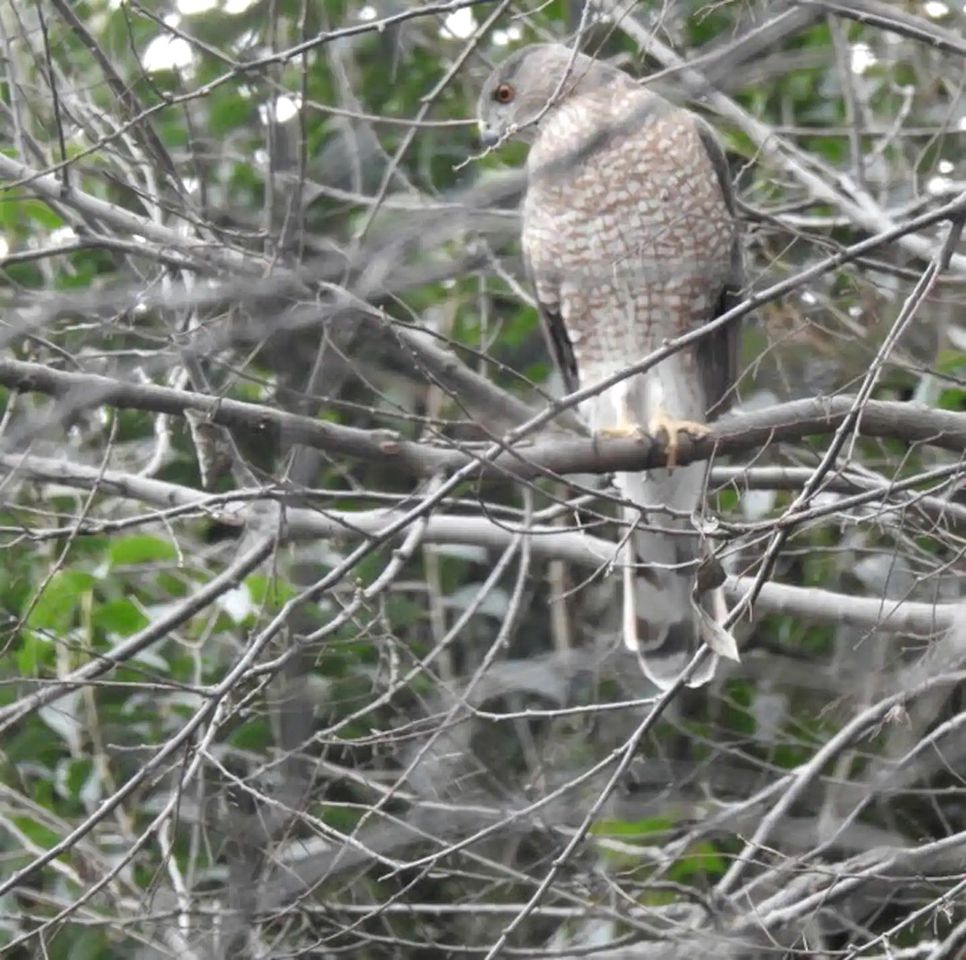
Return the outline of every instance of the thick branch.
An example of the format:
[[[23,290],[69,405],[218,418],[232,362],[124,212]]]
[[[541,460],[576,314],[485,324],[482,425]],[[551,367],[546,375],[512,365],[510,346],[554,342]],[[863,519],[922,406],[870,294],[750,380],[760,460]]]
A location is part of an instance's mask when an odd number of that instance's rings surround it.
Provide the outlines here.
[[[447,448],[398,439],[394,432],[341,426],[265,406],[157,386],[125,382],[92,374],[58,371],[44,365],[0,359],[0,384],[25,392],[37,392],[68,399],[71,412],[101,405],[181,415],[194,410],[218,425],[265,435],[269,431],[289,443],[299,443],[335,454],[394,464],[420,475],[454,471],[474,461],[474,447]],[[774,443],[834,432],[849,412],[854,401],[848,396],[792,401],[752,412],[731,414],[712,425],[709,435],[699,440],[681,433],[678,448],[678,464],[764,448]],[[548,474],[593,473],[649,469],[666,465],[666,445],[659,440],[645,436],[629,439],[601,438],[584,439],[555,435],[506,451],[480,468],[487,477],[510,475],[524,480]],[[887,438],[939,447],[961,454],[966,447],[966,414],[934,409],[910,403],[868,401],[856,429],[860,436]]]
[[[963,604],[951,603],[940,604],[850,596],[820,589],[766,583],[755,605],[758,613],[780,613],[816,622],[842,623],[892,632],[928,635],[947,630],[963,611]],[[240,522],[236,507],[249,505],[254,499],[275,499],[283,495],[276,491],[239,491],[235,501],[174,484],[115,471],[36,457],[23,458],[13,455],[0,455],[1,470],[84,489],[94,489],[165,509],[190,508],[208,514],[231,510],[232,522]],[[333,537],[355,542],[379,533],[404,514],[401,510],[322,511],[303,508],[287,508],[283,536],[291,540],[314,540]],[[538,525],[530,527],[532,555],[545,559],[558,559],[596,570],[613,561],[618,545],[606,539],[566,528]],[[478,516],[436,514],[430,516],[423,538],[426,543],[476,545],[494,549],[505,549],[521,529]],[[740,597],[752,583],[752,577],[729,577],[725,588],[732,597]],[[92,532],[97,532],[97,520],[92,520]]]
[[[818,8],[861,23],[867,23],[934,47],[945,52],[966,56],[966,44],[960,36],[925,19],[906,12],[880,0],[796,0],[801,6]]]
[[[947,630],[966,613],[966,606],[962,603],[946,603],[936,604],[841,594],[818,588],[800,587],[770,582],[765,585],[755,605],[759,612],[777,613],[811,621],[855,626],[903,634],[933,635]],[[753,577],[729,577],[725,588],[732,598],[738,598],[748,591],[755,582]]]

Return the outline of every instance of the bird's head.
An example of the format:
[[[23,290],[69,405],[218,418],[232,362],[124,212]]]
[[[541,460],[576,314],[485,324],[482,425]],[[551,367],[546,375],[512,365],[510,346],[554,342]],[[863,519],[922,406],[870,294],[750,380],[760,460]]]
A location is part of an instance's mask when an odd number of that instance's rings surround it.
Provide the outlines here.
[[[478,108],[478,118],[481,142],[489,147],[511,136],[531,143],[535,139],[541,118],[576,90],[583,91],[610,79],[613,69],[588,57],[560,44],[534,44],[516,51],[495,68],[482,87]]]

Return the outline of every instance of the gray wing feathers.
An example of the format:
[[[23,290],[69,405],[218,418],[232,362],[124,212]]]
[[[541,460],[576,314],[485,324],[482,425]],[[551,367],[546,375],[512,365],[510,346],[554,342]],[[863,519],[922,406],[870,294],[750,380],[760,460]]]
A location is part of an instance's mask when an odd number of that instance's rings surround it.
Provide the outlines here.
[[[738,376],[738,370],[741,321],[736,319],[700,341],[695,351],[699,369],[704,385],[709,418],[716,417],[727,410],[732,400],[732,388]],[[712,164],[726,204],[733,216],[736,212],[731,177],[726,158],[714,132],[704,121],[696,117],[695,122],[700,139]],[[740,302],[745,280],[741,241],[736,229],[731,254],[731,267],[728,279],[710,320],[722,315]]]
[[[545,336],[550,350],[564,383],[565,390],[570,394],[580,388],[575,355],[560,312],[540,304],[540,315]]]
[[[566,392],[573,392],[579,388],[579,376],[576,358],[562,315],[558,296],[550,295],[552,284],[548,282],[548,278],[537,278],[528,257],[524,246],[524,264],[527,275],[536,298],[541,325],[552,359],[562,378]]]

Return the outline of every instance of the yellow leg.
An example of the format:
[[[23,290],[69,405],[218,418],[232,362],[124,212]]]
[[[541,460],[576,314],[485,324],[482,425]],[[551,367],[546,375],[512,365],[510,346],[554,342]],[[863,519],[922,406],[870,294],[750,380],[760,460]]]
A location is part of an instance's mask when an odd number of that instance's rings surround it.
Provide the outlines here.
[[[667,459],[667,469],[672,470],[677,465],[678,443],[678,433],[683,432],[695,439],[701,439],[710,433],[709,427],[703,423],[687,420],[680,420],[670,417],[662,407],[649,420],[649,432],[653,437],[664,433],[666,437]]]

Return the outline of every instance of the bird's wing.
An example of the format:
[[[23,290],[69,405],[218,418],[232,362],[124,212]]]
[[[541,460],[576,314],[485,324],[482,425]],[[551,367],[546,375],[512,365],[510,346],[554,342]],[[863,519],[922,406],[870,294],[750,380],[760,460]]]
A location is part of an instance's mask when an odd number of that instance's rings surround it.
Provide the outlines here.
[[[540,275],[532,266],[525,241],[523,247],[525,269],[536,297],[541,324],[552,358],[561,376],[567,393],[575,392],[579,387],[578,369],[575,353],[563,319],[557,283],[554,278]]]
[[[704,387],[709,416],[713,418],[726,411],[733,398],[733,388],[738,376],[741,319],[728,323],[723,327],[699,341],[695,352]],[[705,151],[710,159],[728,209],[737,222],[734,196],[730,172],[724,152],[713,130],[701,118],[695,118],[698,135]],[[732,248],[730,273],[709,321],[723,314],[740,302],[745,282],[745,277],[740,236],[736,230]]]

